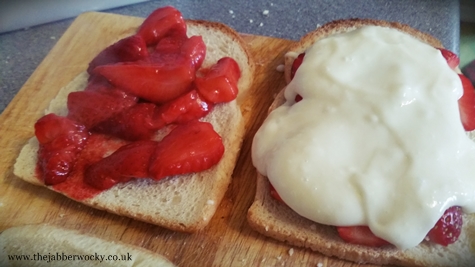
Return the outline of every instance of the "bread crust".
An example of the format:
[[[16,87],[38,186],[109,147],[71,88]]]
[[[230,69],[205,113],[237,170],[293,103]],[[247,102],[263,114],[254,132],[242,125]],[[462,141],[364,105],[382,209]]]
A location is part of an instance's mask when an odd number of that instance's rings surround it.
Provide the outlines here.
[[[212,123],[214,128],[222,138],[225,149],[225,153],[218,164],[203,172],[175,176],[157,181],[150,179],[138,179],[125,183],[117,185],[89,199],[78,201],[88,206],[164,227],[172,230],[186,232],[195,232],[201,230],[208,224],[225,194],[229,185],[245,132],[245,124],[237,99],[227,103],[219,104],[206,116],[202,120]],[[229,56],[234,58],[242,71],[238,86],[240,92],[245,91],[252,85],[255,66],[254,59],[251,55],[247,46],[238,33],[231,28],[221,23],[193,20],[187,20],[188,35],[201,35],[207,47],[207,52],[203,67],[210,66],[223,56]],[[38,142],[33,136],[23,148],[14,166],[14,174],[21,179],[36,185],[45,186],[37,179],[35,170],[37,158]],[[69,92],[81,90],[86,87],[88,75],[84,71],[61,90],[51,102],[45,113],[67,114],[66,100]],[[166,129],[156,135],[165,136]],[[56,191],[52,186],[46,186],[51,190]]]
[[[250,226],[258,232],[262,234],[287,243],[294,246],[304,247],[331,257],[337,257],[341,259],[361,263],[368,263],[381,265],[422,266],[473,266],[475,262],[475,248],[473,242],[475,235],[471,233],[475,227],[475,215],[463,215],[464,223],[461,236],[457,242],[447,247],[434,244],[424,241],[416,247],[402,251],[391,245],[377,248],[346,243],[339,236],[335,227],[316,223],[299,215],[287,206],[274,199],[270,194],[270,184],[268,179],[258,173],[255,199],[248,212],[247,217]],[[367,19],[350,19],[346,20],[339,20],[328,23],[304,36],[301,40],[290,47],[288,52],[285,56],[285,82],[290,83],[290,70],[294,59],[315,42],[330,35],[346,32],[368,25],[388,27],[394,28],[409,34],[434,47],[442,48],[440,41],[430,35],[419,31],[401,23]],[[284,87],[275,98],[269,109],[269,113],[285,102]]]

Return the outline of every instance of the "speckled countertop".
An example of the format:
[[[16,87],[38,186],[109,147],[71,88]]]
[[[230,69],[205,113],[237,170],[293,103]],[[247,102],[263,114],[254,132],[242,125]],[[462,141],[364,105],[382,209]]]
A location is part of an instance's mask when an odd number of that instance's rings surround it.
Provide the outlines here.
[[[118,14],[145,17],[155,8],[166,5],[173,5],[181,11],[185,18],[213,20],[226,23],[240,32],[245,33],[297,40],[307,32],[322,24],[332,20],[352,17],[382,19],[405,23],[422,31],[430,33],[441,40],[444,46],[458,53],[459,45],[459,1],[452,0],[319,0],[308,1],[304,0],[257,0],[247,1],[225,0],[155,0],[104,11]],[[72,22],[74,18],[0,34],[0,112],[3,112],[15,95]]]

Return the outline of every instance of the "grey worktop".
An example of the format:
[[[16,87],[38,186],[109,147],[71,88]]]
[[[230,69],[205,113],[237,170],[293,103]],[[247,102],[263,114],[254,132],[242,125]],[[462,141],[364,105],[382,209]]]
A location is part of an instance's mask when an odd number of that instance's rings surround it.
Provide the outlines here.
[[[307,32],[322,24],[332,20],[352,17],[381,19],[405,23],[422,31],[430,33],[441,40],[444,46],[458,53],[459,43],[459,1],[453,0],[330,0],[323,1],[287,0],[256,0],[252,1],[212,0],[155,0],[104,11],[118,14],[145,17],[155,8],[166,5],[173,5],[181,11],[185,18],[210,20],[224,22],[240,32],[245,33],[297,40]],[[15,95],[72,22],[74,18],[0,34],[0,113],[4,110]]]

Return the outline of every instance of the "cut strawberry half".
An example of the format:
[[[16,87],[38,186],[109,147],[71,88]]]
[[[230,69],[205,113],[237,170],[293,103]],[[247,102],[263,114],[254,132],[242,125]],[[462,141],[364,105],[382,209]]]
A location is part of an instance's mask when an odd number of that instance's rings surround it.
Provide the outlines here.
[[[383,239],[380,238],[373,234],[370,229],[366,226],[355,226],[343,227],[341,226],[336,228],[339,235],[346,243],[356,244],[373,247],[378,247],[390,244]]]
[[[112,135],[127,140],[132,141],[146,139],[150,139],[157,130],[166,125],[156,114],[158,109],[156,105],[152,103],[139,103],[129,108],[124,110],[118,114],[100,123],[93,128],[93,131]]]
[[[144,21],[138,30],[137,34],[141,36],[145,41],[147,45],[153,45],[157,44],[160,39],[167,36],[186,36],[186,32],[187,28],[184,20],[180,11],[170,6],[155,9]]]
[[[156,148],[158,142],[148,141],[138,141],[122,147],[107,157],[89,166],[86,170],[84,178],[86,183],[98,189],[104,190],[110,188],[116,184],[126,182],[136,178],[145,178],[149,176],[148,169],[151,156]]]
[[[151,53],[150,60],[152,63],[167,64],[175,64],[176,61],[183,61],[183,60],[191,62],[195,69],[196,70],[200,68],[203,62],[206,55],[206,46],[201,36],[192,36],[189,38],[167,37],[162,39],[157,45],[154,52]]]
[[[456,54],[449,50],[443,48],[439,48],[440,51],[442,55],[446,60],[450,68],[454,69],[459,65],[460,61],[459,57]]]
[[[198,93],[196,90],[191,90],[191,91],[181,96],[176,99],[169,102],[160,107],[158,112],[161,120],[167,124],[176,123],[185,123],[189,121],[203,117],[209,113],[212,109],[214,105],[206,102]]]
[[[181,52],[181,48],[183,44],[188,38],[185,36],[184,37],[180,36],[170,36],[162,38],[159,42],[158,42],[152,55],[174,54],[178,54]]]
[[[111,84],[102,76],[98,75],[90,75],[88,80],[88,84],[87,84],[85,89],[83,90],[96,91],[102,93],[109,93],[111,89],[112,90],[116,90],[116,88]],[[124,93],[125,94],[126,93],[122,91],[122,93]]]
[[[446,210],[443,215],[438,221],[434,227],[430,230],[427,236],[430,241],[444,246],[447,246],[457,241],[461,233],[463,224],[462,211],[461,207],[453,206]]]
[[[200,68],[205,58],[206,54],[206,46],[201,36],[192,36],[186,40],[183,44],[181,48],[181,52],[180,53],[187,58],[189,58],[195,67],[196,70]]]
[[[150,172],[153,178],[157,180],[164,178],[168,176],[184,174],[203,171],[208,169],[219,162],[224,152],[224,147],[221,137],[214,131],[213,126],[209,123],[196,120],[185,124],[180,124],[175,128],[159,143],[151,161]]]
[[[88,129],[92,129],[96,125],[101,122],[136,104],[137,99],[126,95],[119,91],[110,90],[110,93],[104,93],[94,90],[81,91],[73,92],[68,95],[67,105],[68,109],[68,117],[85,125]]]
[[[165,64],[161,65],[149,64],[123,64],[119,63],[112,65],[105,65],[96,67],[94,72],[104,76],[110,83],[123,90],[145,100],[156,103],[164,103],[174,99],[190,90],[195,76],[194,65],[189,61],[183,60],[174,64]]]
[[[206,100],[212,103],[219,103],[232,101],[237,97],[238,91],[237,83],[241,74],[239,67],[235,60],[229,57],[222,58],[208,70],[204,70],[204,75],[196,77],[195,84],[198,91]]]
[[[84,147],[89,136],[89,133],[84,125],[78,123],[65,117],[61,117],[51,113],[40,118],[35,124],[35,134],[40,144],[38,152],[38,162],[42,175],[42,179],[46,185],[53,185],[63,182],[67,179],[73,168],[79,153]]]
[[[303,53],[299,54],[297,58],[296,58],[292,64],[291,69],[290,76],[292,80],[298,68],[299,68],[303,61],[305,54],[306,53]]]
[[[470,131],[475,130],[475,90],[473,85],[471,81],[466,77],[462,74],[459,74],[462,83],[463,89],[463,93],[462,97],[458,100],[460,115],[463,126],[466,131]]]
[[[93,69],[98,66],[102,65],[111,64],[119,62],[130,62],[147,59],[148,55],[147,47],[143,38],[139,35],[134,35],[129,37],[122,39],[106,48],[95,57],[89,64],[87,71],[90,74],[92,74]]]

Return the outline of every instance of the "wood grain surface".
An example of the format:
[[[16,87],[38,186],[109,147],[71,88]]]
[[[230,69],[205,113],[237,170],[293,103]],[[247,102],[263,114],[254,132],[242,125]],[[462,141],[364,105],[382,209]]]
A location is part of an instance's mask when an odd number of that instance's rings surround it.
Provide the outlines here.
[[[285,84],[282,72],[277,71],[277,66],[283,63],[283,54],[292,41],[259,36],[243,35],[257,59],[258,67],[253,87],[242,100],[241,106],[246,122],[247,131],[241,152],[233,176],[233,181],[215,215],[206,228],[198,233],[190,234],[175,232],[156,226],[111,214],[85,206],[44,188],[29,184],[13,176],[13,166],[16,158],[25,142],[34,134],[33,125],[59,90],[86,68],[90,60],[105,47],[123,37],[130,35],[144,19],[140,18],[94,12],[82,14],[76,19],[35,71],[0,117],[0,231],[13,226],[46,222],[72,229],[82,229],[94,235],[110,240],[118,240],[145,248],[163,255],[179,266],[338,266],[345,267],[374,265],[361,265],[326,257],[306,249],[290,246],[261,235],[251,229],[246,220],[246,214],[254,198],[256,172],[251,162],[250,151],[253,136],[265,117],[274,96]]]

